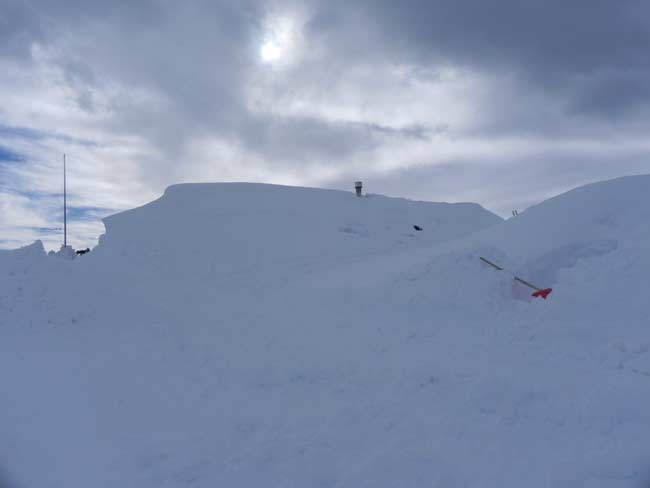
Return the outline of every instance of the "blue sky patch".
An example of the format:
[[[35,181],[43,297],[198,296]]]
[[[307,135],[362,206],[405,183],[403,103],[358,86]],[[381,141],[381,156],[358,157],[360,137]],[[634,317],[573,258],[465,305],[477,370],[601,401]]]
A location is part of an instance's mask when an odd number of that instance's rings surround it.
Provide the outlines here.
[[[68,206],[68,211],[67,215],[69,222],[70,220],[85,221],[96,221],[106,216],[116,211],[113,209],[97,207],[72,207]]]
[[[0,136],[9,139],[13,138],[20,139],[34,140],[34,141],[47,139],[49,138],[59,140],[71,144],[75,144],[87,147],[93,147],[98,145],[95,141],[74,137],[68,135],[52,132],[45,132],[24,127],[17,127],[0,124]]]
[[[19,162],[25,159],[20,155],[4,147],[0,146],[0,162]]]
[[[16,127],[0,124],[0,136],[10,138],[32,139],[36,140],[44,138],[46,135],[39,131],[27,128],[21,127]]]

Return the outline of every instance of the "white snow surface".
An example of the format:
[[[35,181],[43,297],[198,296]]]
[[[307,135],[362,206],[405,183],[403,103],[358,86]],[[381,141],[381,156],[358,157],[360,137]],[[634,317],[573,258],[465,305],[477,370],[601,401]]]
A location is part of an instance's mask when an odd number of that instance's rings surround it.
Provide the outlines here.
[[[585,186],[548,200],[505,222],[475,204],[424,203],[372,195],[360,198],[346,192],[252,184],[192,184],[171,186],[158,201],[105,219],[106,233],[90,253],[70,261],[46,256],[41,243],[0,254],[0,486],[14,488],[203,487],[400,487],[641,487],[650,485],[650,257],[650,176],[634,176]],[[479,256],[490,258],[538,286],[554,288],[547,301],[530,298],[530,290],[479,261]]]

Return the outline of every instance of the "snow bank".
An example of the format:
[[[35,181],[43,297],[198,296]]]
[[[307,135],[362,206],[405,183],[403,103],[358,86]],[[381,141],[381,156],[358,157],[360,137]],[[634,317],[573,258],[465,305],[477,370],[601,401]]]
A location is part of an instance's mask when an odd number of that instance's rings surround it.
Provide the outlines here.
[[[613,241],[624,243],[635,243],[641,238],[647,238],[647,223],[650,218],[650,207],[648,201],[650,190],[650,175],[624,177],[613,180],[586,185],[550,199],[528,209],[515,218],[509,219],[499,231],[494,233],[494,241],[514,256],[530,258],[542,255],[562,247],[574,246],[578,243],[589,243]]]
[[[46,255],[44,247],[41,241],[39,240],[30,245],[14,250],[0,250],[0,266],[3,266],[3,271],[7,272],[7,267],[21,266],[29,267],[41,261]]]
[[[125,264],[129,267],[146,267],[173,274],[196,274],[208,278],[226,273],[240,273],[257,270],[261,267],[289,267],[315,261],[321,264],[346,257],[361,256],[416,244],[428,245],[460,237],[498,223],[501,219],[478,205],[466,203],[456,204],[419,202],[373,195],[360,198],[349,192],[272,185],[234,184],[184,184],[170,187],[160,199],[142,207],[108,217],[104,221],[107,230],[94,254],[96,259]],[[424,232],[415,231],[413,225],[424,227]]]
[[[600,293],[606,294],[609,287],[606,283],[616,286],[619,276],[614,263],[632,269],[641,267],[647,261],[642,251],[650,244],[650,231],[647,224],[650,219],[650,176],[644,175],[621,178],[580,187],[536,205],[499,226],[482,233],[476,240],[476,245],[492,246],[486,253],[521,276],[526,276],[543,287],[552,286],[559,282],[559,273],[566,272],[577,265],[594,267],[589,271],[584,270],[581,274],[598,275],[602,278]],[[628,291],[635,296],[634,286]],[[587,293],[591,286],[582,289]],[[489,254],[495,251],[501,255]]]
[[[18,281],[5,277],[0,283],[0,465],[23,487],[173,487],[188,486],[287,487],[461,487],[636,486],[648,481],[650,425],[650,345],[646,307],[649,233],[646,225],[650,200],[646,176],[591,185],[547,201],[504,223],[476,205],[428,204],[375,196],[360,198],[343,192],[246,184],[174,186],[157,202],[106,219],[107,232],[94,252],[73,261],[37,257]],[[523,301],[510,275],[483,267],[477,257],[485,254],[556,288],[549,300]]]

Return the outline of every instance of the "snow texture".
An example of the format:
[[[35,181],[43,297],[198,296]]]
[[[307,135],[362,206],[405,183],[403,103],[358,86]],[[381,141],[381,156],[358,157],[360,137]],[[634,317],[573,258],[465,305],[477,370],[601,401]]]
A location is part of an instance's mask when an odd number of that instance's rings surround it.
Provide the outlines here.
[[[647,306],[650,236],[650,176],[633,176],[586,186],[548,200],[505,222],[475,204],[424,203],[372,195],[360,198],[345,192],[251,184],[199,184],[171,186],[158,201],[105,219],[106,233],[93,251],[70,261],[46,255],[41,243],[0,253],[0,484],[1,488],[288,487],[374,488],[447,487],[642,487],[650,484],[650,311]],[[547,301],[535,298],[506,271],[500,272],[480,262],[483,255],[539,286],[555,289]]]

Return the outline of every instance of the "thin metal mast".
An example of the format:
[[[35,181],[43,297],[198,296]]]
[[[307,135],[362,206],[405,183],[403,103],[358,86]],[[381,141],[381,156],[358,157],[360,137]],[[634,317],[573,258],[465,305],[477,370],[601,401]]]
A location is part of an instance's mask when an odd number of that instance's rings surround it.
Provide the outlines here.
[[[66,156],[64,152],[63,157],[63,174],[64,180],[63,178],[64,184],[64,247],[67,247],[67,200],[66,177]]]

